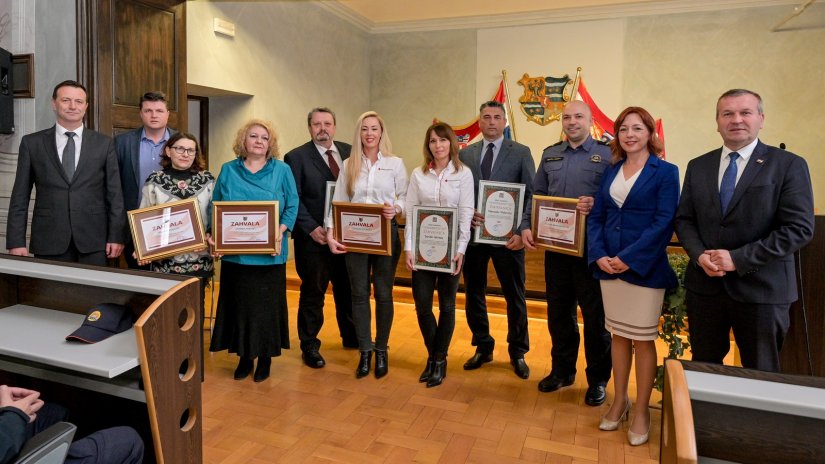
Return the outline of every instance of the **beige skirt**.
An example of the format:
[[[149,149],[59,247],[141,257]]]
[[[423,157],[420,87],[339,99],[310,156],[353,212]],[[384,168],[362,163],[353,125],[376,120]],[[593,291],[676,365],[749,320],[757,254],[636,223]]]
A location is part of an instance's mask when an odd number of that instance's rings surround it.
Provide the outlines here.
[[[618,279],[600,281],[605,314],[605,325],[607,330],[614,334],[633,340],[656,340],[658,336],[658,324],[661,313],[665,289],[660,289],[637,286]]]

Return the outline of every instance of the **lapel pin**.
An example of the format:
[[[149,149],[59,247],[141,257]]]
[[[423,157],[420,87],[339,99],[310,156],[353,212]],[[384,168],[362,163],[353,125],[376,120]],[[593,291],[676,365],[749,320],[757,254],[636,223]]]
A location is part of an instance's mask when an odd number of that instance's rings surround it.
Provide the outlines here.
[[[756,159],[756,163],[758,164],[762,164],[764,163],[764,159]]]

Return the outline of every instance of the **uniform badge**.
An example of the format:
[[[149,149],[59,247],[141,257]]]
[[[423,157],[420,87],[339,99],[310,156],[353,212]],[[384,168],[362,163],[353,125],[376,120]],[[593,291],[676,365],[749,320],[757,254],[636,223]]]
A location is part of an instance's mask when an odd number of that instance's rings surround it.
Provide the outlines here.
[[[590,161],[594,163],[599,163],[602,161],[602,157],[600,155],[596,154],[592,155],[591,154]]]
[[[90,322],[94,322],[101,318],[101,312],[96,310],[92,312],[87,316],[87,320]]]

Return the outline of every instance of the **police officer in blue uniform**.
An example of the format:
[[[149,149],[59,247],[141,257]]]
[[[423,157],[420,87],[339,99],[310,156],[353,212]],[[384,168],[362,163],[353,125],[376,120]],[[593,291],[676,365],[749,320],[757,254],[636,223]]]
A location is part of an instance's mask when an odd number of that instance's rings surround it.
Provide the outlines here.
[[[588,387],[584,402],[591,406],[601,405],[605,400],[605,387],[611,375],[611,337],[605,326],[605,318],[599,283],[588,268],[586,258],[547,251],[545,255],[545,272],[547,307],[547,321],[552,343],[551,355],[552,365],[550,374],[539,382],[538,389],[542,392],[552,392],[574,383],[580,339],[577,322],[577,304],[581,307],[584,326],[584,339]],[[563,111],[562,124],[567,140],[548,147],[543,152],[533,184],[533,195],[546,195],[578,199],[577,209],[586,215],[590,212],[604,172],[610,161],[611,151],[606,143],[594,140],[590,134],[592,116],[589,107],[581,101],[574,101],[567,104]],[[527,204],[523,215],[522,238],[527,249],[534,250],[535,245],[530,227],[532,205]]]

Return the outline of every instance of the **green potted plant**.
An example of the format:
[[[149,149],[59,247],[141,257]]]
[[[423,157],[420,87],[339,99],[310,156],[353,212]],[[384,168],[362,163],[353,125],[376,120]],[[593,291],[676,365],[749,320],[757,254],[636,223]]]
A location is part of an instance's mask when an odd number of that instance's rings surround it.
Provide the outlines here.
[[[667,291],[663,304],[663,319],[659,336],[668,346],[668,353],[665,359],[674,359],[682,357],[684,353],[690,346],[686,338],[681,338],[687,335],[686,324],[687,317],[685,301],[686,291],[684,285],[684,276],[686,268],[690,261],[689,257],[683,253],[676,253],[670,252],[668,256],[669,264],[675,272],[678,280],[678,286]],[[659,391],[663,390],[664,366],[659,364],[654,386]]]

